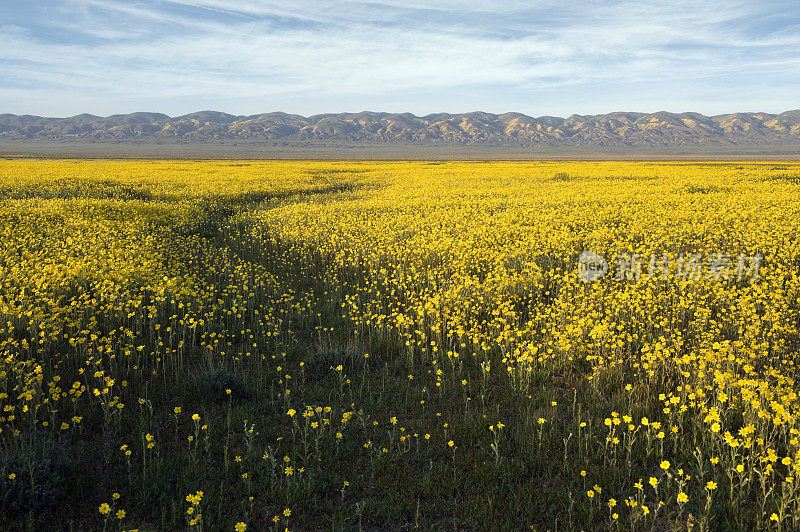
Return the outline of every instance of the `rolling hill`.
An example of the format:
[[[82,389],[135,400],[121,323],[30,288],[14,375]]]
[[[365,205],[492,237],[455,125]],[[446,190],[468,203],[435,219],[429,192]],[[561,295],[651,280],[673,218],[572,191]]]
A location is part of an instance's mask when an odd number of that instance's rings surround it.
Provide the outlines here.
[[[779,114],[759,113],[738,113],[710,116],[694,113],[651,113],[619,112],[597,115],[573,115],[567,118],[546,116],[534,117],[512,112],[500,114],[477,112],[457,114],[439,113],[422,116],[375,112],[321,114],[307,117],[279,112],[245,116],[237,116],[215,111],[203,111],[175,117],[163,114],[141,112],[103,117],[86,114],[65,118],[49,118],[27,115],[0,114],[0,140],[124,140],[186,141],[199,142],[215,140],[308,141],[331,141],[379,144],[435,144],[490,146],[512,145],[517,146],[607,148],[712,147],[737,146],[800,145],[800,109]]]

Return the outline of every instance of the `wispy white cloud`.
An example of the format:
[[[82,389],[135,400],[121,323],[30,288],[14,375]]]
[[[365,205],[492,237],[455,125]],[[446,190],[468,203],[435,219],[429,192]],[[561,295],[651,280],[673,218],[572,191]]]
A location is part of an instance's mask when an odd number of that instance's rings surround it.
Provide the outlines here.
[[[448,111],[503,110],[557,114],[565,111],[602,112],[610,102],[626,102],[625,109],[667,108],[694,103],[692,111],[721,112],[710,95],[727,91],[725,101],[752,105],[751,87],[758,87],[764,106],[800,107],[788,94],[800,80],[800,33],[795,31],[800,19],[785,1],[766,4],[733,1],[699,3],[682,0],[666,3],[580,1],[568,4],[548,1],[364,0],[297,0],[291,3],[268,0],[174,0],[122,2],[107,0],[64,0],[53,13],[40,7],[0,7],[0,20],[12,20],[0,30],[0,111],[66,115],[82,111],[109,113],[164,101],[158,110],[174,114],[209,106],[245,114],[278,109],[303,113],[340,110],[344,107],[430,112],[436,104]],[[729,86],[734,75],[739,86]],[[85,109],[87,100],[97,107]]]

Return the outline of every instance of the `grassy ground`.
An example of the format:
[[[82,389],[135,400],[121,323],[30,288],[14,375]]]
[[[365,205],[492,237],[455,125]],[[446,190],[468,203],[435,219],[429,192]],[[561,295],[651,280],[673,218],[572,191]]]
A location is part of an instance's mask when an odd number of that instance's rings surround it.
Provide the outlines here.
[[[87,140],[17,139],[1,138],[0,143],[0,157],[62,158],[77,157],[102,158],[202,159],[208,158],[301,160],[451,160],[455,161],[476,160],[505,160],[528,161],[532,159],[573,160],[712,160],[798,160],[798,146],[794,142],[770,145],[689,146],[652,148],[613,146],[604,147],[521,145],[512,143],[492,145],[452,143],[417,143],[389,142],[383,143],[336,141],[286,141],[220,140],[216,141],[132,140]]]
[[[798,335],[797,241],[790,229],[791,202],[781,199],[797,166],[744,168],[776,193],[762,200],[775,208],[763,244],[784,249],[772,290],[651,285],[636,289],[643,302],[618,287],[603,296],[626,292],[622,300],[597,299],[596,318],[612,316],[613,349],[567,335],[586,308],[562,307],[567,302],[594,300],[564,279],[574,268],[555,254],[521,294],[493,289],[493,271],[477,257],[465,260],[468,276],[449,262],[422,257],[423,247],[407,250],[416,261],[402,267],[370,258],[370,249],[396,242],[410,223],[383,232],[369,215],[376,203],[357,203],[406,178],[397,168],[288,163],[255,168],[199,167],[191,163],[159,163],[154,167],[114,167],[114,163],[26,162],[7,165],[0,212],[2,276],[0,418],[0,528],[39,530],[216,530],[407,529],[738,529],[795,527],[798,501],[792,480],[796,448],[793,388]],[[617,172],[652,172],[657,182],[722,206],[736,196],[737,179],[688,184],[657,175],[663,170],[599,168],[597,177],[575,177],[576,162],[570,168],[545,167],[544,193],[561,214],[568,207],[547,194],[565,187],[620,185]],[[489,211],[465,218],[485,239],[508,229],[486,225],[501,216],[507,197],[480,199],[485,191],[469,189]],[[773,320],[752,337],[738,305],[773,303],[784,321],[762,311],[754,315]],[[759,359],[711,345],[768,338],[771,355]],[[355,215],[375,239],[348,234],[337,245],[335,223]],[[434,206],[419,202],[409,210],[433,232],[445,228]],[[258,175],[256,187],[222,187],[209,174]],[[508,172],[518,171],[526,188],[531,170],[511,167],[482,179],[508,191]],[[668,344],[669,330],[679,330],[683,347],[660,360],[647,354]],[[324,214],[329,233],[317,245],[303,239]],[[459,295],[451,309],[444,303],[452,279],[459,279]],[[410,199],[399,192],[381,199],[390,211]],[[749,388],[746,379],[768,399],[750,410]],[[460,176],[479,167],[458,167],[455,192],[467,190]],[[677,294],[699,305],[690,312],[678,304]],[[437,277],[415,278],[411,267],[420,266]],[[520,346],[539,348],[539,358],[520,355]],[[610,209],[599,227],[612,227],[617,211]],[[450,172],[416,165],[409,172]],[[502,245],[473,242],[462,253],[483,244],[499,251]],[[455,243],[475,236],[456,230]],[[609,206],[629,205],[625,199],[609,198]],[[448,203],[442,221],[457,217]],[[559,227],[576,220],[541,220]],[[738,439],[735,446],[721,435],[728,430]],[[454,184],[435,179],[430,190]],[[686,233],[719,234],[687,226]],[[515,215],[512,230],[528,220]],[[478,307],[465,290],[475,288]],[[710,220],[731,215],[720,209]]]

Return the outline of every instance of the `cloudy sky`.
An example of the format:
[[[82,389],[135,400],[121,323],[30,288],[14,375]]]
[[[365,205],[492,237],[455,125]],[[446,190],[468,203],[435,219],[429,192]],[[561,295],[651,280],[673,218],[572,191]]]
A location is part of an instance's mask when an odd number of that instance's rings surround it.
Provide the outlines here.
[[[483,111],[496,112],[517,111],[533,115],[593,114],[614,111],[695,111],[708,114],[742,111],[779,112],[800,107],[800,11],[797,1],[675,1],[421,0],[333,1],[321,0],[1,0],[0,5],[0,112],[64,117],[84,112],[102,115],[152,110],[174,116],[206,108],[245,115],[278,110],[301,114],[366,110],[415,113]]]

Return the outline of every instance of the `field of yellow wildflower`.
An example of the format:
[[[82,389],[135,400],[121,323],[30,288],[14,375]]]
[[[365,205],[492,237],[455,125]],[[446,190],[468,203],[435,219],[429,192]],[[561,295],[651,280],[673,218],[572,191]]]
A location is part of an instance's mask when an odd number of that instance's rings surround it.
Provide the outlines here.
[[[0,160],[0,528],[36,530],[137,530],[481,529],[792,530],[800,528],[800,395],[800,162],[308,162],[21,160]]]

